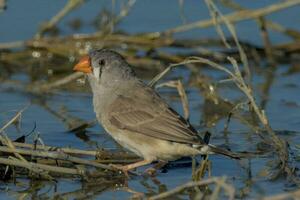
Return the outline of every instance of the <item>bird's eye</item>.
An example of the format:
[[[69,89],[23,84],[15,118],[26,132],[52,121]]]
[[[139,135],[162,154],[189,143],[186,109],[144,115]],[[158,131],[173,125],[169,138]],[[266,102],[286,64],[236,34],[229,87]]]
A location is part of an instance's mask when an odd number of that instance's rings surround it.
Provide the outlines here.
[[[103,59],[99,60],[99,64],[100,66],[104,66],[105,65],[105,61],[106,60]]]

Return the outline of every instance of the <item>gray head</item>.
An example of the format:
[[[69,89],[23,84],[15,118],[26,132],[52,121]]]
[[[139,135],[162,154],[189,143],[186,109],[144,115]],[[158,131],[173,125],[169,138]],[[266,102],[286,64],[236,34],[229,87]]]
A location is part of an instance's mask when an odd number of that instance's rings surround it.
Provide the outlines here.
[[[106,49],[100,49],[98,50],[94,50],[90,52],[88,56],[83,57],[80,61],[74,68],[74,70],[83,72],[87,74],[91,83],[94,82],[99,84],[103,84],[107,86],[111,85],[120,84],[125,81],[135,78],[135,74],[134,72],[124,58],[118,53],[114,51]]]

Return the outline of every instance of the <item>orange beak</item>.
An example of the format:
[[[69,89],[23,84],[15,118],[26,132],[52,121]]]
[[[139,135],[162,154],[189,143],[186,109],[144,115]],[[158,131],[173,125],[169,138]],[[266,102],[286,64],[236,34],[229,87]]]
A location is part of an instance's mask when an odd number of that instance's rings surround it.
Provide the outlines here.
[[[73,69],[73,70],[82,72],[87,73],[92,73],[92,69],[91,65],[90,58],[89,56],[85,56],[83,57],[82,57],[78,63],[77,63]]]

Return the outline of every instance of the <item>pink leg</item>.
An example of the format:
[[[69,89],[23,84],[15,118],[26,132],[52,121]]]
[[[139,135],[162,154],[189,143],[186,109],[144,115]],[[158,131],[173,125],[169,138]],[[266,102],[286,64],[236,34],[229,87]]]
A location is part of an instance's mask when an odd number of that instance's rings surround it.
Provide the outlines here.
[[[146,169],[145,173],[149,175],[150,176],[154,176],[156,174],[157,170],[158,170],[165,166],[168,162],[164,161],[159,161],[159,162],[152,167],[151,167],[147,169]]]
[[[143,161],[138,161],[138,162],[123,166],[119,167],[118,168],[124,171],[128,171],[132,169],[134,169],[141,166],[147,165],[153,162],[151,161],[153,160],[141,160]]]
[[[122,171],[125,175],[127,177],[129,177],[128,172],[129,170],[134,169],[141,166],[149,164],[153,161],[151,160],[143,160],[141,161],[127,165],[124,166],[116,165],[111,164],[111,166],[117,169]]]

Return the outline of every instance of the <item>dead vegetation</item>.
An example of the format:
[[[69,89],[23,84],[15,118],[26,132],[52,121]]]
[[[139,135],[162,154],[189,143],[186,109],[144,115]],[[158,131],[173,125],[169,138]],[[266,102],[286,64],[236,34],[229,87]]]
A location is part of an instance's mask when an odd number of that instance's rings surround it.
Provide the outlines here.
[[[87,34],[76,34],[65,36],[52,36],[48,34],[65,15],[86,2],[82,0],[69,0],[65,7],[50,20],[43,25],[33,38],[27,41],[18,41],[0,44],[0,81],[9,89],[23,92],[34,96],[38,99],[36,103],[65,123],[68,131],[77,133],[95,125],[96,120],[86,121],[52,109],[46,102],[44,96],[54,94],[61,89],[76,91],[77,87],[72,86],[76,80],[84,81],[83,74],[79,73],[70,74],[71,67],[80,56],[95,48],[110,48],[118,50],[141,74],[148,72],[153,78],[149,85],[156,88],[163,87],[177,88],[182,104],[185,119],[189,119],[189,106],[185,86],[197,87],[206,104],[208,104],[216,110],[204,110],[203,116],[206,128],[212,126],[221,119],[227,119],[223,133],[227,132],[232,118],[247,126],[251,132],[260,138],[262,143],[269,145],[269,149],[253,152],[255,156],[268,153],[276,156],[267,176],[270,181],[283,176],[294,184],[299,185],[299,180],[296,167],[287,142],[272,129],[265,108],[274,74],[269,73],[263,85],[263,96],[260,102],[256,97],[258,92],[253,88],[252,77],[252,71],[259,71],[265,61],[273,72],[282,64],[298,63],[300,59],[299,43],[300,33],[283,26],[265,18],[269,14],[300,4],[300,0],[291,0],[278,3],[254,10],[248,10],[229,0],[219,2],[233,10],[230,14],[223,15],[212,0],[205,0],[212,18],[157,32],[132,35],[114,31],[114,27],[126,17],[134,5],[134,0],[128,0],[119,13],[110,16],[108,22],[103,22],[98,32]],[[70,198],[78,195],[84,198],[89,198],[111,187],[126,185],[127,178],[108,164],[122,164],[135,161],[140,158],[125,152],[112,152],[103,149],[89,150],[61,147],[51,147],[43,144],[41,138],[37,138],[32,145],[27,143],[24,135],[13,142],[7,135],[6,128],[18,122],[26,107],[18,112],[14,117],[2,126],[0,130],[1,176],[3,181],[15,180],[21,178],[32,178],[53,181],[59,178],[79,178],[87,186],[71,193],[58,194],[56,196]],[[190,198],[199,199],[206,197],[210,199],[217,199],[224,194],[229,200],[240,196],[234,187],[226,177],[212,177],[210,173],[210,160],[205,156],[199,166],[193,168],[192,181],[170,190],[153,195],[142,194],[125,187],[121,187],[139,198],[161,199],[180,194],[190,195]],[[234,24],[244,20],[255,20],[260,29],[263,45],[259,46],[239,40],[236,33]],[[174,34],[195,29],[211,27],[215,27],[221,39],[202,38],[190,39],[177,39]],[[223,98],[218,92],[218,85],[232,83],[244,95],[237,101],[233,101]],[[178,67],[186,67],[191,73],[187,84],[180,79],[157,83],[164,79],[168,72]],[[269,38],[268,30],[279,32],[291,38],[292,42],[276,45],[272,45]],[[224,80],[216,80],[201,72],[209,67],[224,73]],[[29,75],[30,81],[25,84],[21,81],[9,79],[17,71],[21,71]],[[274,199],[299,198],[299,192],[295,191],[270,197],[263,199]],[[231,36],[225,37],[222,23],[227,29]],[[174,51],[174,53],[164,50],[165,47],[183,51]],[[93,182],[102,183],[103,187],[96,188]],[[216,51],[210,49],[216,47],[222,50]],[[291,71],[298,69],[291,65]],[[44,74],[42,77],[36,74]]]

